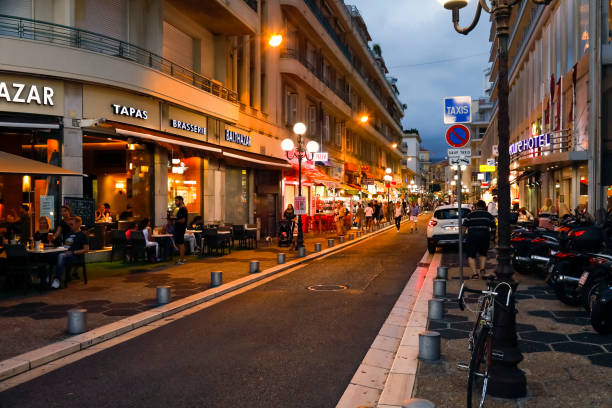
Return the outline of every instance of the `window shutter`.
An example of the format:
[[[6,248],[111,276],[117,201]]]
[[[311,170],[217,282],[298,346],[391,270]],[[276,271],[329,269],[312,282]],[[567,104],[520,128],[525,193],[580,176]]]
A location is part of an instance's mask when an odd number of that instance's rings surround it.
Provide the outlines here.
[[[108,0],[104,1],[94,0],[76,0],[75,9],[75,17],[76,27],[82,29],[109,36],[123,41],[127,41],[127,23],[126,19],[127,13],[127,0]]]
[[[32,18],[32,0],[0,0],[0,14],[2,14],[17,17],[28,18]]]
[[[193,70],[193,39],[188,35],[174,26],[164,21],[163,24],[163,43],[162,56],[167,59],[190,70]]]

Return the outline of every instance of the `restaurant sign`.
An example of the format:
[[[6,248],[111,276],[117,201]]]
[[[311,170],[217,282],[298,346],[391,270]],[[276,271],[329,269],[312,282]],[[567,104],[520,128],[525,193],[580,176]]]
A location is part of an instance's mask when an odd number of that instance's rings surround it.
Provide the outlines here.
[[[226,141],[236,143],[241,145],[250,147],[251,145],[251,137],[231,130],[227,129],[225,131],[225,139]]]
[[[550,146],[550,142],[551,134],[543,134],[539,135],[533,136],[527,139],[521,140],[510,145],[509,150],[511,156],[519,154],[525,151],[537,148],[541,148]]]
[[[170,121],[170,126],[173,128],[179,129],[199,134],[203,135],[207,135],[207,131],[206,127],[203,127],[188,123],[178,120],[172,119]]]
[[[115,115],[121,115],[145,120],[148,119],[148,114],[146,110],[118,104],[111,104],[112,110]]]
[[[4,74],[0,74],[0,111],[9,112],[27,113],[60,116],[64,116],[64,90],[62,81],[25,76],[19,76]]]

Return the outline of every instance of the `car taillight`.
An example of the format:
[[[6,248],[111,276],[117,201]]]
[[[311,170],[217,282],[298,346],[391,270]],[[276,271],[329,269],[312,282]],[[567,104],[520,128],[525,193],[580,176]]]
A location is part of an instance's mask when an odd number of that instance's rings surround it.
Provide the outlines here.
[[[432,227],[436,226],[438,222],[437,221],[432,219],[432,221],[431,219],[428,223],[428,225]]]

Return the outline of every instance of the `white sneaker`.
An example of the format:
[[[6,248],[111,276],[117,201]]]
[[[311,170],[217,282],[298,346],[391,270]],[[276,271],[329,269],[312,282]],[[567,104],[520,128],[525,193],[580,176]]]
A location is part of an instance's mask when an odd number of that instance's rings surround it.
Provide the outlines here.
[[[59,279],[55,278],[52,283],[51,286],[54,289],[58,289],[60,287],[60,283]]]
[[[183,265],[184,263],[184,261],[180,260],[175,263],[177,265]]]

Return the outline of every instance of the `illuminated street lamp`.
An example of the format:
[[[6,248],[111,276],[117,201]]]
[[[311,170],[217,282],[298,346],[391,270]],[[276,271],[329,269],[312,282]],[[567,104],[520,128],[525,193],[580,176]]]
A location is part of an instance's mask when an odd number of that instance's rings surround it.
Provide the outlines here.
[[[360,117],[360,122],[364,124],[368,122],[369,118],[368,115],[364,114]]]
[[[500,280],[508,283],[517,289],[512,277],[514,272],[510,262],[511,253],[510,242],[510,185],[509,181],[510,163],[509,147],[508,68],[508,54],[509,20],[512,7],[524,0],[478,0],[475,16],[471,24],[465,28],[459,27],[460,10],[469,4],[467,0],[439,0],[445,8],[452,11],[452,22],[457,33],[466,35],[474,29],[479,21],[482,10],[493,15],[498,45],[497,61],[499,65],[497,82],[498,96],[497,128],[499,141],[498,146],[498,203],[498,244],[497,253],[498,263],[496,274]],[[515,313],[515,302],[512,296],[509,308],[495,307],[494,324],[496,329],[494,333],[494,349],[504,356],[500,361],[493,359],[490,371],[489,393],[494,396],[504,398],[520,398],[526,396],[526,379],[524,373],[516,367],[523,358],[517,343]],[[498,291],[504,299],[508,291],[507,286],[502,285]],[[549,4],[552,0],[530,0],[536,4]]]
[[[315,141],[309,141],[304,147],[304,141],[302,136],[306,133],[306,128],[305,124],[299,122],[294,125],[293,130],[297,137],[297,144],[295,145],[292,139],[286,138],[281,143],[281,147],[289,160],[296,158],[298,161],[298,196],[302,196],[301,176],[302,160],[312,160],[314,153],[319,150],[319,144]],[[298,249],[304,246],[303,230],[302,225],[302,214],[298,214],[298,233],[296,247]]]
[[[283,40],[283,38],[281,34],[273,34],[269,39],[268,43],[270,46],[275,48],[276,47],[280,46]]]

